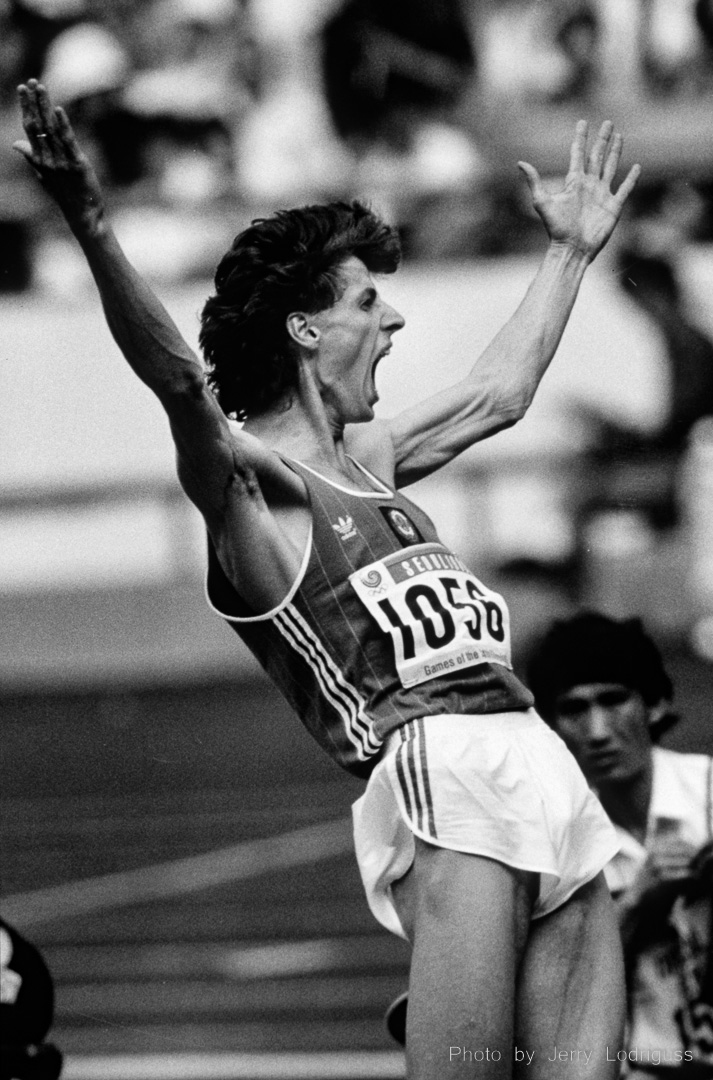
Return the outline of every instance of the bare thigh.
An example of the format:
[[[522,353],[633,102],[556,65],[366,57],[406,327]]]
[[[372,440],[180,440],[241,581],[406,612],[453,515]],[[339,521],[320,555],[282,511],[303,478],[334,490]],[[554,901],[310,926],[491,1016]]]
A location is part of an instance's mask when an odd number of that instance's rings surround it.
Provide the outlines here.
[[[617,919],[602,875],[580,889],[567,903],[546,917],[531,921],[532,904],[539,884],[538,875],[523,873],[486,858],[437,848],[417,840],[416,859],[409,873],[393,887],[394,902],[413,947],[407,1027],[408,1080],[437,1080],[450,1074],[468,1080],[611,1080],[617,1076],[616,1051],[621,1047],[624,1009],[623,969]]]
[[[549,915],[532,923],[518,979],[517,1014],[515,1044],[521,1055],[515,1064],[515,1078],[532,1080],[611,1080],[618,1076],[617,1050],[621,1049],[625,1002],[623,965],[617,919],[604,879],[602,874],[579,890],[571,899]]]
[[[415,861],[409,873],[393,889],[394,900],[403,925],[413,945],[407,1026],[407,1063],[409,1080],[437,1080],[452,1075],[462,1080],[507,1080],[512,1075],[517,973],[526,948],[533,899],[538,885],[538,875],[517,871],[491,859],[432,846],[417,839]]]

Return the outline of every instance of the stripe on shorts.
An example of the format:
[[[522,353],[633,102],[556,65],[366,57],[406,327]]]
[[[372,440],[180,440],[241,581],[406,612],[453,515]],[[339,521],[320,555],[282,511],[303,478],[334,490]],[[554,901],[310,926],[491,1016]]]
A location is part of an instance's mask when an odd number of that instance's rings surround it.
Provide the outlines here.
[[[421,717],[417,722],[419,734],[419,744],[418,748],[420,769],[419,774],[423,785],[424,807],[428,822],[428,831],[430,836],[437,837],[433,800],[427,759],[424,721]]]
[[[402,743],[396,754],[396,763],[397,773],[404,798],[406,810],[415,830],[437,839],[432,793],[429,775],[424,726],[423,720],[419,719],[404,726],[401,730]]]
[[[408,737],[407,725],[400,728],[401,743],[396,752],[395,759],[398,778],[404,799],[407,814],[412,823],[415,824],[414,819],[413,801],[412,800],[406,773],[403,761],[403,753]]]

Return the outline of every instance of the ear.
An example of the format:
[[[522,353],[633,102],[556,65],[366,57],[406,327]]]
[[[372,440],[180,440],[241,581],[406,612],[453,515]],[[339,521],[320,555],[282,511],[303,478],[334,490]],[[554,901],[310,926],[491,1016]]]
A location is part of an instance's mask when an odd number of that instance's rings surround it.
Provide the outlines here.
[[[308,315],[301,312],[295,312],[288,315],[286,321],[286,326],[288,333],[294,342],[301,347],[311,352],[315,350],[319,342],[320,336],[320,331],[312,322]]]
[[[648,722],[649,728],[654,727],[671,711],[671,702],[662,698],[659,702],[654,705],[649,707],[648,712]]]

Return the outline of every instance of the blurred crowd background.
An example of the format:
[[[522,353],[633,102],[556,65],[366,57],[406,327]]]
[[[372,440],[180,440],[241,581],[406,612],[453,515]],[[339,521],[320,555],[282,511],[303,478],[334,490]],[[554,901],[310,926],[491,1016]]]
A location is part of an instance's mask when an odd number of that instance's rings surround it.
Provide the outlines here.
[[[69,112],[120,212],[159,234],[162,213],[190,228],[191,241],[170,254],[173,275],[202,274],[213,266],[216,221],[233,226],[275,206],[367,194],[403,229],[406,252],[417,258],[477,257],[526,252],[539,242],[539,233],[512,165],[513,158],[537,149],[540,164],[553,165],[553,149],[562,150],[561,128],[581,112],[593,117],[612,104],[620,123],[635,117],[637,129],[626,132],[657,167],[647,172],[634,210],[693,241],[711,240],[713,225],[711,177],[701,126],[713,93],[713,4],[705,0],[407,0],[104,0],[2,0],[0,7],[0,106],[4,148],[16,130],[15,84],[32,76],[44,79]],[[3,155],[0,178],[12,197],[4,202],[1,288],[23,288],[31,279],[44,207],[21,162]]]
[[[713,199],[705,118],[713,92],[713,5],[707,0],[435,0],[102,0],[2,0],[0,7],[0,100],[4,150],[17,130],[14,88],[23,78],[42,77],[67,109],[119,212],[160,236],[162,213],[190,228],[191,243],[163,257],[177,278],[208,272],[213,266],[216,221],[229,228],[280,205],[367,194],[402,228],[407,255],[429,259],[492,256],[531,251],[541,238],[512,161],[531,152],[545,168],[562,165],[562,134],[574,115],[601,116],[602,108],[612,110],[647,167],[634,214],[695,243],[712,239]],[[1,214],[4,233],[2,289],[20,288],[32,279],[33,259],[39,259],[44,205],[20,161],[3,153],[1,179],[13,191]]]

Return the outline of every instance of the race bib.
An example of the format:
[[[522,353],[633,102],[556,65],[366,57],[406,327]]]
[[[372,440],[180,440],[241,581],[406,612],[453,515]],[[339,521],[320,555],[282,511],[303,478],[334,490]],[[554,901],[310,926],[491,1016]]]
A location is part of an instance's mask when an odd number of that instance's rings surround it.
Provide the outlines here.
[[[504,601],[499,595],[487,589],[468,569],[459,558],[438,543],[425,543],[394,553],[351,574],[349,580],[358,596],[382,630],[389,633],[393,643],[396,666],[402,685],[408,688],[450,672],[488,662],[511,667],[509,615]]]

